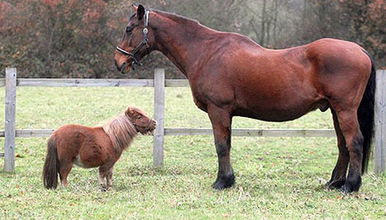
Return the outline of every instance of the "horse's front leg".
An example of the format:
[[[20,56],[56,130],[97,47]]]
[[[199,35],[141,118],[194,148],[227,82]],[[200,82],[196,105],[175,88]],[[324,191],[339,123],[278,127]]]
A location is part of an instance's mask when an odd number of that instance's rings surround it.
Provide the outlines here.
[[[232,119],[229,111],[216,107],[211,106],[210,108],[208,105],[208,114],[212,124],[216,150],[218,158],[218,162],[219,166],[218,171],[218,175],[216,180],[213,184],[212,187],[219,190],[231,187],[235,182],[235,178],[232,167],[230,161],[231,137],[231,123]]]

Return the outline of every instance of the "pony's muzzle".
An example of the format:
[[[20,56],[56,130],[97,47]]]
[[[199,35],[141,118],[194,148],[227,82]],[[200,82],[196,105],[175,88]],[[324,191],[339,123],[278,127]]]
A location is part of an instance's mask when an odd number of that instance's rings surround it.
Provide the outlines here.
[[[146,129],[146,133],[144,134],[149,135],[155,136],[154,135],[154,131],[156,128],[156,126],[157,122],[155,120],[151,120],[148,125]]]
[[[154,130],[156,129],[157,123],[155,120],[152,120],[149,127],[149,133],[148,131],[149,135],[155,136],[154,135]]]

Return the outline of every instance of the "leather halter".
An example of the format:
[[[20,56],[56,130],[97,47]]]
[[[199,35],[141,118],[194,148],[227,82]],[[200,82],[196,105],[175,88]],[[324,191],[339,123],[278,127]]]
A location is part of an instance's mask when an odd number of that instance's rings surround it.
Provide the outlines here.
[[[147,50],[148,47],[149,49],[148,39],[148,35],[147,37],[148,32],[148,28],[149,12],[148,10],[145,10],[144,21],[144,27],[142,31],[143,33],[143,37],[144,37],[140,44],[130,52],[127,51],[123,49],[118,46],[117,45],[116,50],[124,55],[129,56],[133,60],[131,64],[133,70],[135,70],[135,65],[142,66],[143,64],[139,62],[135,56],[145,45]]]

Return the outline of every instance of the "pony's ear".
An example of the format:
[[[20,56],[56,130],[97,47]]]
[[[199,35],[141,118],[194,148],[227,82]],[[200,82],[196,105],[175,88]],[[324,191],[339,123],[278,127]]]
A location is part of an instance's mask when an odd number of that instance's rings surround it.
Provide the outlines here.
[[[144,16],[145,12],[145,10],[144,6],[140,4],[137,8],[137,16],[138,20],[142,20]]]
[[[125,112],[126,115],[130,117],[134,116],[135,112],[131,107],[128,107],[128,108]]]

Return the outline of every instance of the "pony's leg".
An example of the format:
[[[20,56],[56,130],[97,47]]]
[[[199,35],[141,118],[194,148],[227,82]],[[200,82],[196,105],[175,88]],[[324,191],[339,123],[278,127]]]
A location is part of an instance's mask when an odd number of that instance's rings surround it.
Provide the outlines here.
[[[67,177],[73,166],[73,163],[70,161],[65,160],[61,160],[60,163],[59,175],[60,177],[61,183],[65,188],[68,184]]]
[[[107,181],[106,179],[107,173],[106,169],[102,168],[104,167],[103,166],[99,167],[99,183],[102,191],[106,191],[107,189]]]
[[[109,177],[112,177],[112,169],[114,164],[112,165],[105,164],[99,167],[99,181],[101,188],[102,191],[107,191],[108,189],[111,185],[109,185],[109,182],[111,183],[111,178],[110,181],[109,181]]]
[[[339,151],[339,154],[337,162],[335,167],[332,173],[330,181],[326,184],[330,189],[336,188],[339,189],[344,184],[346,180],[346,176],[349,160],[349,153],[346,146],[346,142],[341,130],[337,116],[335,111],[331,109],[331,111],[333,116],[334,126],[337,137],[337,143]]]
[[[343,111],[337,112],[338,122],[339,120],[339,125],[343,134],[345,138],[347,147],[349,154],[349,171],[345,182],[341,189],[343,192],[348,193],[355,191],[358,191],[361,185],[361,169],[362,163],[363,141],[363,137],[361,133],[357,116],[357,110],[347,110]]]
[[[212,106],[208,107],[208,114],[212,124],[213,131],[216,150],[218,158],[218,173],[216,181],[212,184],[212,188],[221,190],[222,189],[231,187],[235,183],[235,178],[232,167],[230,161],[231,137],[231,121],[232,119],[229,112],[223,109],[216,107]]]
[[[106,178],[107,182],[107,186],[109,189],[112,185],[113,168],[114,167],[111,167],[107,174]]]

